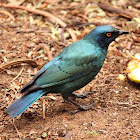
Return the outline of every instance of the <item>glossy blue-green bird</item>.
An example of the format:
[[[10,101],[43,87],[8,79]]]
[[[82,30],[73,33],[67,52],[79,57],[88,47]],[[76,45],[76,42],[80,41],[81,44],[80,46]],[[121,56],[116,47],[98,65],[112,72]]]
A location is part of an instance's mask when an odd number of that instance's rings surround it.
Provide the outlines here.
[[[39,72],[25,85],[24,85],[20,91],[20,93],[25,93],[22,97],[13,103],[6,109],[6,113],[10,115],[11,117],[15,117],[21,114],[38,99],[42,96],[47,94],[48,93],[61,93],[62,97],[66,100],[72,103],[77,106],[80,110],[86,110],[90,109],[93,105],[92,104],[88,106],[83,106],[75,102],[75,98],[78,97],[78,95],[72,93],[74,91],[83,87],[93,80],[94,78],[100,70],[103,64],[106,57],[108,47],[111,42],[115,40],[116,37],[123,34],[128,34],[128,32],[127,31],[119,30],[111,26],[107,25],[103,25],[95,28],[88,34],[82,39],[72,44],[67,47],[58,55],[52,60],[39,70]],[[80,98],[81,96],[79,95]]]

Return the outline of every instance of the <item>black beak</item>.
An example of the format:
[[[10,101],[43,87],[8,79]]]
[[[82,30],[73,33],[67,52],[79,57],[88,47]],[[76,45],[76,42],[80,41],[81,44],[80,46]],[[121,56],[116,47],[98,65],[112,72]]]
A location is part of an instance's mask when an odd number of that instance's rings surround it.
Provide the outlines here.
[[[123,30],[119,30],[119,35],[125,34],[129,34],[129,32]]]

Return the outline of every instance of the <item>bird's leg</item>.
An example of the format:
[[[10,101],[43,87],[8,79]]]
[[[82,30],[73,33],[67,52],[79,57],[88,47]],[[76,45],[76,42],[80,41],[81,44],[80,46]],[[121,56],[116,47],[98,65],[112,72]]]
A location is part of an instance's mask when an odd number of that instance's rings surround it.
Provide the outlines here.
[[[74,104],[75,105],[81,110],[85,111],[91,109],[94,105],[95,104],[91,104],[87,106],[81,105],[80,104],[75,102],[76,101],[72,99],[74,99],[72,95],[70,96],[68,96],[67,101],[68,101]]]
[[[94,94],[94,92],[90,92],[86,93],[82,94],[84,93],[72,93],[72,96],[73,94],[76,98],[80,98],[84,99],[88,97],[88,95]]]

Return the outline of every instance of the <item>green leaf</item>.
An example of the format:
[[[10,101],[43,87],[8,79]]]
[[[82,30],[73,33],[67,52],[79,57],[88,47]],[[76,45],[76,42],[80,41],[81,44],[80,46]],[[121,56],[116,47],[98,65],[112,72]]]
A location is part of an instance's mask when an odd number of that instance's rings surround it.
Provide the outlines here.
[[[47,133],[45,132],[43,132],[41,136],[44,138],[47,137]]]
[[[95,132],[96,131],[89,132],[91,131],[86,131],[87,133],[92,135],[96,135],[96,136],[100,134]]]

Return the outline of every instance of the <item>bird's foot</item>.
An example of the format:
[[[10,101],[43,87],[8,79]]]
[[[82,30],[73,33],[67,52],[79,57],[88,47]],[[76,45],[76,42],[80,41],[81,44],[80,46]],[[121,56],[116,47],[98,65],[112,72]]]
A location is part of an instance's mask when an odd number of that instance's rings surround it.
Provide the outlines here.
[[[75,114],[79,112],[81,110],[76,109],[78,110],[73,110],[68,113],[70,114]]]
[[[81,105],[77,107],[80,109],[79,110],[85,111],[91,109],[94,105],[94,103],[86,106]]]
[[[90,92],[86,93],[83,94],[82,92],[81,94],[77,93],[72,93],[73,96],[74,94],[75,98],[80,98],[84,99],[88,97],[88,95],[91,95],[95,93],[93,92]]]
[[[85,111],[91,109],[94,105],[94,103],[86,106],[82,105],[78,103],[73,100],[73,97],[69,96],[67,100],[77,106],[79,110]]]
[[[95,105],[93,104],[95,103],[91,104],[87,106],[83,106],[79,104],[78,105],[78,109],[76,110],[70,111],[69,114],[74,114],[79,112],[80,111],[85,111],[91,109],[93,109],[91,108]]]

